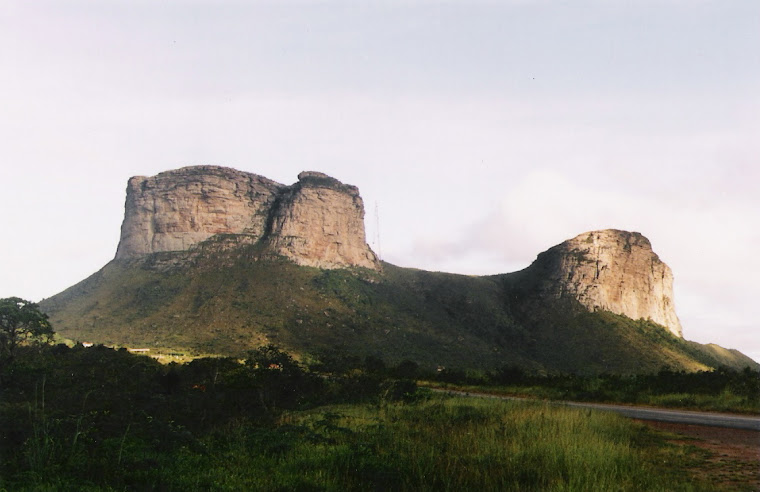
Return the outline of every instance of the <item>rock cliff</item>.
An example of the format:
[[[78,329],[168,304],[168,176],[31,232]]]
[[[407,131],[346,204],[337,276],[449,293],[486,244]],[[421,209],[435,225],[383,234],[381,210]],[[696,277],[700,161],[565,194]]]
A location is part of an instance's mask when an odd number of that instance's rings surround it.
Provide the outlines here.
[[[284,186],[260,176],[218,166],[197,166],[164,172],[152,177],[133,176],[128,182],[124,217],[116,258],[129,258],[162,251],[183,251],[217,234],[247,234],[257,239],[264,236],[268,213],[278,193]]]
[[[446,366],[493,370],[510,364],[531,372],[587,374],[608,373],[616,374],[651,373],[664,366],[691,371],[727,366],[739,369],[759,366],[740,353],[668,337],[655,325],[628,321],[646,317],[681,337],[681,327],[674,310],[671,271],[652,250],[649,241],[638,233],[610,230],[588,232],[542,252],[531,266],[519,272],[480,277],[432,272],[383,264],[383,274],[367,275],[346,271],[296,267],[296,263],[330,269],[358,266],[380,270],[380,263],[365,242],[362,201],[356,188],[317,172],[303,172],[290,187],[250,173],[202,165],[129,180],[122,234],[116,259],[88,278],[39,304],[64,337],[98,343],[240,357],[247,351],[272,342],[293,353],[304,355],[331,352],[338,345],[347,355],[380,357],[390,363],[413,360],[431,369]],[[286,257],[292,261],[263,261],[273,256]],[[621,316],[584,311],[609,310]]]
[[[298,184],[286,186],[257,175],[217,166],[195,166],[164,172],[152,177],[134,177],[129,180],[120,240],[116,255],[117,259],[132,258],[159,252],[186,251],[218,234],[245,236],[247,243],[262,242],[266,253],[284,256],[298,264],[329,269],[357,266],[379,270],[380,262],[366,243],[363,218],[364,214],[363,202],[356,187],[344,184],[324,174],[313,172],[300,173]]]
[[[301,172],[295,185],[287,186],[257,175],[217,166],[195,166],[164,172],[152,177],[134,177],[129,180],[120,242],[116,254],[117,259],[133,258],[160,252],[193,251],[196,246],[218,235],[232,236],[235,244],[260,244],[260,254],[286,257],[296,264],[327,269],[358,267],[381,270],[380,262],[366,243],[364,228],[364,205],[358,189],[319,172]],[[541,253],[533,264],[516,278],[521,290],[538,295],[537,299],[575,299],[588,310],[606,310],[635,319],[646,318],[665,326],[678,337],[682,336],[682,329],[675,312],[672,289],[673,277],[670,269],[652,250],[650,242],[639,233],[614,230],[602,230],[582,234]]]
[[[537,288],[543,297],[563,298],[569,296],[576,299],[589,310],[603,309],[635,319],[646,318],[664,326],[677,336],[682,337],[682,327],[676,314],[673,299],[673,276],[671,270],[653,251],[649,240],[638,233],[610,229],[585,233],[564,242],[540,254],[537,259],[528,269],[541,280]]]
[[[269,244],[273,252],[289,258],[297,264],[325,268],[356,266],[377,269],[379,265],[377,257],[366,244],[364,225],[364,209],[363,202],[356,187],[344,184],[324,174],[315,172],[305,172],[298,174],[299,182],[287,189],[279,196],[277,206],[273,209],[269,239]]]

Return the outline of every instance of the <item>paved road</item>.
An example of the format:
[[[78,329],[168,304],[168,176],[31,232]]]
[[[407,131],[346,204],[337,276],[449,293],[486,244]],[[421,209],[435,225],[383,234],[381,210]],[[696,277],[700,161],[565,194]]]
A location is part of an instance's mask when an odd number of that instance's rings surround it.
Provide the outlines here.
[[[615,412],[635,419],[710,426],[760,431],[760,417],[730,414],[664,409],[659,408],[630,406],[610,404],[557,401],[548,401],[548,403],[573,407]],[[475,397],[481,397],[507,400],[542,401],[533,399],[507,396],[472,393],[462,391],[435,389],[429,388],[433,391]]]

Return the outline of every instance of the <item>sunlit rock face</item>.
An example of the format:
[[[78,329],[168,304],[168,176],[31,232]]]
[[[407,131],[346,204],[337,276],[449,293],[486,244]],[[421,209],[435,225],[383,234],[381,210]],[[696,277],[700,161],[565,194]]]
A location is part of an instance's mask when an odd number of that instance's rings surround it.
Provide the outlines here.
[[[116,258],[126,258],[167,251],[183,251],[217,234],[244,234],[259,238],[264,236],[268,214],[278,193],[285,186],[260,176],[218,166],[195,166],[164,172],[152,177],[133,176],[128,183],[124,218]]]
[[[299,175],[299,182],[285,190],[280,196],[272,215],[272,223],[269,244],[273,251],[292,260],[297,264],[325,268],[340,268],[354,266],[376,269],[380,267],[377,257],[366,244],[364,224],[364,209],[363,202],[356,187],[344,184],[324,174],[315,172],[304,172]]]
[[[132,258],[159,252],[185,251],[217,235],[244,235],[248,244],[262,241],[265,253],[284,256],[298,264],[326,268],[343,268],[356,266],[379,270],[381,265],[365,240],[363,202],[356,187],[344,184],[322,173],[306,172],[299,174],[299,182],[288,187],[261,176],[218,166],[195,166],[164,172],[152,177],[134,177],[129,180],[120,240],[116,255],[117,259]]]
[[[589,310],[606,310],[635,319],[649,319],[668,328],[674,334],[682,338],[682,327],[676,314],[673,298],[673,276],[671,270],[653,251],[649,240],[639,233],[608,229],[585,233],[564,242],[540,254],[530,269],[540,270],[544,281],[541,285],[545,295],[557,297],[572,296]]]

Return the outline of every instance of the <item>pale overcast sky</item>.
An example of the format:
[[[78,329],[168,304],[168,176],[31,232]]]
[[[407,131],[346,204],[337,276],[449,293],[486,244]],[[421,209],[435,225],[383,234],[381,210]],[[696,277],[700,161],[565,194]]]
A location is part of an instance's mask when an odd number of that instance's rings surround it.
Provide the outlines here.
[[[18,296],[37,301],[56,293],[100,269],[116,252],[128,178],[195,164],[225,165],[292,184],[301,170],[319,170],[360,188],[367,210],[367,239],[386,261],[403,266],[472,274],[504,273],[526,267],[539,252],[585,231],[609,227],[642,232],[675,274],[676,307],[687,339],[737,348],[760,361],[760,192],[760,2],[753,0],[584,0],[314,1],[152,0],[4,0],[0,5],[0,210],[0,297]]]

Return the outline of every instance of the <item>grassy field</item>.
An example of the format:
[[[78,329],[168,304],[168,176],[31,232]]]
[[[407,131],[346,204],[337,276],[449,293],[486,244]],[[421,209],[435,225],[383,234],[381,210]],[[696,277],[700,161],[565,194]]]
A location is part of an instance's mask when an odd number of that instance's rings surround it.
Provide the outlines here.
[[[552,408],[542,404],[514,403],[436,397],[415,404],[384,407],[341,407],[285,417],[291,425],[303,426],[325,437],[316,454],[313,445],[295,449],[287,455],[293,470],[310,470],[298,479],[330,489],[434,490],[542,490],[712,490],[713,485],[693,481],[677,471],[692,459],[688,450],[660,446],[657,438],[643,427],[608,414]],[[275,488],[280,486],[276,479],[270,484]],[[670,463],[668,467],[660,466],[663,461]]]
[[[330,406],[304,412],[285,413],[274,430],[237,424],[204,439],[196,450],[184,448],[174,455],[155,455],[155,467],[139,471],[143,483],[161,484],[161,490],[331,490],[373,490],[456,491],[467,490],[534,491],[700,491],[721,490],[717,484],[700,481],[687,470],[705,457],[693,448],[665,444],[663,439],[644,427],[610,414],[554,408],[539,404],[469,400],[437,396],[410,404]]]
[[[721,368],[711,371],[689,372],[664,369],[655,374],[644,374],[623,376],[611,374],[593,376],[561,375],[530,376],[518,368],[508,367],[499,371],[490,373],[444,371],[420,384],[436,388],[445,388],[481,393],[530,397],[540,399],[632,404],[709,411],[760,414],[760,372],[746,368],[742,371]]]
[[[663,438],[645,427],[610,414],[556,408],[538,404],[463,399],[435,396],[416,403],[381,405],[340,405],[284,414],[274,429],[240,423],[231,425],[171,453],[161,453],[114,441],[113,451],[119,464],[130,464],[139,455],[141,465],[133,468],[113,466],[113,485],[104,487],[84,481],[40,476],[25,484],[15,484],[7,490],[177,490],[343,491],[352,490],[449,491],[475,490],[496,491],[719,491],[721,486],[693,476],[689,470],[706,457],[695,448],[666,444]]]
[[[540,402],[510,402],[452,397],[418,389],[413,381],[398,378],[412,367],[378,368],[375,361],[361,369],[328,359],[307,367],[271,346],[249,353],[244,362],[229,358],[197,359],[185,364],[163,365],[148,357],[105,347],[58,346],[24,350],[0,372],[0,490],[122,490],[203,491],[377,490],[652,491],[744,490],[709,482],[716,476],[692,474],[711,459],[710,453],[683,442],[673,442],[646,426],[612,414],[559,407]]]

